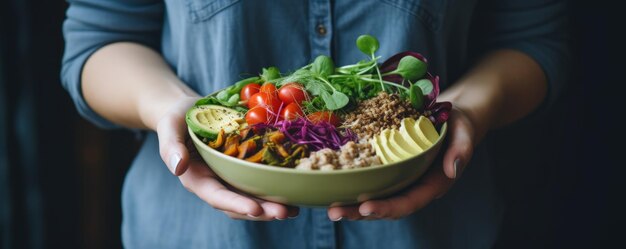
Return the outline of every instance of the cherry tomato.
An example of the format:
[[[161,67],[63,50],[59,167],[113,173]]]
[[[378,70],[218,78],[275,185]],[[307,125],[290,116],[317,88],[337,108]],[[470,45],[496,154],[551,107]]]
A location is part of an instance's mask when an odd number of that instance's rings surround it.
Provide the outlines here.
[[[259,92],[261,87],[259,84],[255,83],[251,83],[243,87],[240,92],[240,99],[243,101],[249,100],[251,96]]]
[[[304,115],[300,107],[297,103],[291,103],[287,105],[281,110],[280,117],[281,118],[287,120],[292,120],[297,118],[298,117],[303,117]]]
[[[278,98],[272,95],[265,92],[260,92],[251,96],[249,100],[248,101],[248,107],[251,109],[258,106],[263,107],[273,112],[278,112],[279,108],[280,108],[281,102]]]
[[[334,126],[339,126],[341,122],[339,118],[333,113],[329,111],[319,111],[310,114],[306,117],[313,123],[316,124],[322,121],[324,121],[328,122]]]
[[[287,84],[282,86],[278,91],[278,97],[286,104],[294,103],[301,104],[302,102],[303,101],[307,99],[307,94],[302,85],[301,85],[297,83],[289,83]]]
[[[269,123],[274,121],[275,117],[276,116],[271,113],[265,108],[258,106],[253,108],[249,109],[245,116],[245,118],[246,122],[250,125],[252,125],[260,123]]]
[[[271,94],[274,96],[277,96],[277,90],[274,84],[270,83],[264,83],[260,88],[260,92],[263,92]]]

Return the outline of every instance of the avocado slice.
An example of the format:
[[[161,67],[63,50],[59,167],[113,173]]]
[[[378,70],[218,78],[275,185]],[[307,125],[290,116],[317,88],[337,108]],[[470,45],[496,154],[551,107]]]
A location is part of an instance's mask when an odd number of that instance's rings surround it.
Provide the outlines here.
[[[403,136],[401,131],[399,130],[394,130],[391,135],[393,136],[393,141],[396,143],[406,151],[412,155],[416,155],[421,153],[424,151],[418,145],[411,140],[410,142]]]
[[[212,140],[216,138],[221,129],[223,129],[225,133],[230,133],[236,131],[245,123],[243,113],[227,107],[216,105],[199,105],[191,108],[186,114],[186,122],[193,132],[200,136],[208,138]]]
[[[390,144],[390,147],[396,150],[397,154],[404,159],[408,158],[419,153],[420,152],[415,152],[408,151],[411,149],[402,138],[403,137],[397,133],[399,133],[396,129],[391,129],[389,132],[388,136],[388,140]]]
[[[420,116],[415,125],[415,128],[419,137],[423,140],[427,141],[431,144],[430,145],[434,144],[438,140],[439,136],[434,126],[430,120],[424,116]]]
[[[401,124],[400,131],[403,136],[405,140],[421,149],[422,151],[426,150],[429,146],[428,146],[418,137],[417,133],[414,128],[415,122],[412,118],[403,118],[405,119],[401,120]]]
[[[381,160],[383,164],[387,164],[390,163],[390,162],[386,154],[382,148],[380,143],[379,142],[378,136],[374,136],[370,141],[370,143],[375,150],[376,154]]]
[[[379,138],[379,142],[382,146],[382,149],[385,151],[388,158],[391,162],[395,162],[400,161],[403,159],[397,152],[390,144],[388,140],[389,130],[390,129],[385,129],[380,133]]]
[[[400,161],[409,157],[412,155],[408,153],[398,146],[394,144],[392,134],[390,134],[394,131],[389,129],[384,129],[380,134],[381,140],[385,149],[392,159],[392,161]]]

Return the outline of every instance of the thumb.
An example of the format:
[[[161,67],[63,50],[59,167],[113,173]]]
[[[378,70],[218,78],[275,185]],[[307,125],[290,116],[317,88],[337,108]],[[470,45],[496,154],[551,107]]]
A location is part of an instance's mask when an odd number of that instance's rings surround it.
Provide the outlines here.
[[[473,151],[473,130],[471,122],[466,116],[459,112],[455,115],[451,115],[449,122],[449,132],[450,136],[448,146],[443,158],[444,171],[447,177],[451,179],[455,179],[459,178],[465,167],[471,158]]]
[[[162,159],[174,175],[178,176],[182,174],[187,170],[189,163],[189,153],[187,148],[185,145],[185,141],[187,129],[183,117],[169,116],[171,117],[165,117],[159,121],[157,128],[157,132],[159,144],[160,155]]]

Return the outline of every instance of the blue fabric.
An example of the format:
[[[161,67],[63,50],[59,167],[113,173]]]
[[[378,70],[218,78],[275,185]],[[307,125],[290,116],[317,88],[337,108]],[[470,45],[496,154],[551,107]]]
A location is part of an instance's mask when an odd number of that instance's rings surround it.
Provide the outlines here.
[[[257,72],[263,67],[277,66],[283,71],[294,70],[306,64],[319,54],[331,55],[338,65],[353,63],[365,57],[355,47],[355,40],[360,34],[369,33],[379,38],[381,47],[377,54],[386,58],[397,52],[408,50],[421,52],[429,59],[432,72],[442,77],[442,87],[446,87],[469,66],[471,53],[475,48],[468,43],[470,27],[474,17],[486,17],[493,29],[481,35],[480,48],[512,48],[527,53],[541,65],[549,80],[551,100],[555,97],[564,81],[562,74],[566,48],[564,44],[564,1],[526,0],[501,0],[479,6],[476,1],[431,0],[362,0],[344,1],[316,0],[303,1],[203,0],[175,0],[167,1],[143,0],[72,0],[64,27],[66,45],[62,76],[64,85],[72,96],[80,113],[100,127],[116,127],[92,111],[81,96],[80,75],[83,64],[92,53],[106,44],[118,41],[133,41],[152,47],[161,53],[180,78],[199,93],[205,95]],[[299,217],[293,220],[269,222],[235,221],[209,206],[184,189],[176,178],[170,174],[158,155],[156,135],[148,134],[146,141],[128,173],[123,190],[123,243],[128,248],[487,248],[494,244],[502,211],[491,173],[492,163],[487,149],[489,140],[478,147],[472,162],[460,180],[448,194],[417,213],[397,221],[330,222],[324,209],[303,208]],[[321,24],[326,28],[326,34],[316,32]]]

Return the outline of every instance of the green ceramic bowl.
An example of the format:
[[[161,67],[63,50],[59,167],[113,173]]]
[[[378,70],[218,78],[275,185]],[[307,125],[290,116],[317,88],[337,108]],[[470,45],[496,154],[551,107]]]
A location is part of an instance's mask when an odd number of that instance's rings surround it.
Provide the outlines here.
[[[199,153],[212,170],[227,183],[240,190],[254,196],[271,201],[290,205],[322,207],[355,204],[371,199],[383,197],[402,189],[421,177],[434,160],[439,151],[446,134],[447,124],[444,124],[440,131],[440,138],[433,146],[419,155],[402,161],[386,165],[344,170],[328,171],[309,171],[258,164],[228,156],[206,145],[189,129],[190,135]]]

